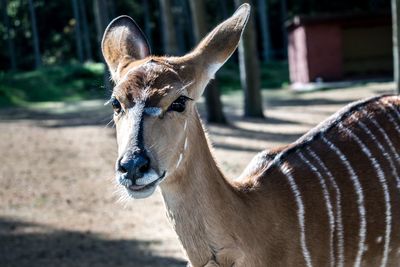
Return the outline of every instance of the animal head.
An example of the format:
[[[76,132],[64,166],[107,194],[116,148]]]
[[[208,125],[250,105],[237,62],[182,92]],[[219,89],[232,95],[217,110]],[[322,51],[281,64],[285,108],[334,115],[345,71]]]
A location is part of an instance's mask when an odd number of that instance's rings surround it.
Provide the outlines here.
[[[118,149],[118,158],[116,162],[116,177],[118,182],[125,187],[130,196],[136,198],[143,198],[152,194],[158,184],[164,180],[168,183],[168,177],[173,171],[181,159],[176,148],[186,145],[187,140],[184,133],[187,129],[187,121],[197,116],[195,102],[202,94],[207,84],[217,71],[233,53],[237,46],[249,16],[250,8],[249,4],[244,4],[228,19],[220,24],[203,39],[193,51],[181,57],[155,57],[150,54],[150,48],[144,34],[133,20],[127,16],[121,16],[113,20],[105,31],[102,42],[102,51],[115,85],[110,102],[114,110],[114,120],[116,125]]]

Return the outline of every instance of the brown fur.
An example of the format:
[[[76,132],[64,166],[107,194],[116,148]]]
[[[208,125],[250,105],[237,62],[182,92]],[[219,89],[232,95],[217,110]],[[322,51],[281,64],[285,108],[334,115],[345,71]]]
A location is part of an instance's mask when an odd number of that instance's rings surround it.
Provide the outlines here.
[[[322,141],[319,134],[324,131],[324,135],[341,149],[355,168],[365,192],[365,204],[367,211],[367,238],[368,250],[364,253],[363,266],[379,266],[383,249],[381,243],[376,243],[376,238],[382,235],[385,228],[382,190],[369,160],[351,138],[338,128],[335,121],[329,121],[295,143],[268,153],[239,180],[233,181],[226,178],[219,169],[210,150],[210,145],[193,102],[189,102],[183,113],[166,112],[169,105],[182,94],[198,99],[217,67],[223,64],[235,49],[247,20],[250,6],[244,5],[229,19],[218,26],[188,55],[181,57],[154,57],[140,53],[149,49],[137,48],[132,40],[143,46],[143,34],[125,19],[119,20],[109,27],[112,34],[106,31],[102,48],[116,84],[114,94],[125,110],[131,108],[137,100],[146,100],[146,106],[162,108],[165,116],[157,118],[146,118],[144,122],[144,142],[150,158],[152,167],[159,173],[167,171],[167,177],[160,185],[170,221],[180,239],[192,266],[248,266],[252,267],[277,266],[306,266],[300,245],[298,211],[293,193],[287,179],[278,168],[285,165],[297,182],[305,204],[306,239],[314,266],[329,266],[329,224],[323,195],[315,173],[302,163],[298,154],[311,147],[333,173],[342,192],[343,221],[345,233],[345,266],[352,266],[357,250],[359,220],[356,195],[346,170],[344,166]],[[341,122],[364,140],[370,140],[357,126],[358,120],[365,123],[389,151],[375,126],[370,123],[369,117],[376,119],[394,142],[396,150],[400,150],[400,137],[387,119],[389,103],[399,108],[400,97],[384,97],[365,104],[342,118]],[[400,246],[399,229],[399,197],[393,176],[387,175],[391,196],[393,219],[393,231],[388,266],[400,266],[397,250]],[[120,157],[127,146],[132,119],[128,114],[116,116],[117,134]],[[387,161],[376,147],[365,141],[386,174],[390,172]],[[329,195],[336,201],[333,189],[329,186]],[[312,164],[319,165],[316,161],[307,156]],[[369,115],[365,117],[363,110],[367,111]],[[279,155],[283,155],[278,162]]]

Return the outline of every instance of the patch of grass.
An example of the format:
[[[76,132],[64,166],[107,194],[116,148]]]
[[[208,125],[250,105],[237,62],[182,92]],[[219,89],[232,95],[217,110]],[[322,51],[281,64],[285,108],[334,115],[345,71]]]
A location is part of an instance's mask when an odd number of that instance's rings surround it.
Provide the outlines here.
[[[9,106],[26,106],[31,105],[36,102],[57,101],[71,101],[85,99],[104,98],[109,93],[105,91],[103,77],[104,65],[100,63],[91,63],[89,64],[74,64],[59,66],[44,67],[37,70],[25,72],[0,72],[0,107]],[[286,62],[272,62],[267,64],[261,64],[261,87],[264,89],[275,89],[287,85],[289,81],[288,66]],[[216,74],[221,92],[225,94],[235,91],[241,90],[240,75],[238,65],[231,60]]]
[[[0,72],[0,106],[25,106],[32,102],[53,101],[69,101],[83,99],[89,99],[102,97],[106,94],[104,87],[103,74],[104,66],[100,63],[92,63],[88,64],[76,64],[61,66],[44,67],[37,70],[25,72]]]
[[[261,83],[261,89],[276,89],[287,86],[289,83],[289,78],[288,65],[286,61],[273,61],[269,63],[261,63],[260,67]],[[216,74],[219,84],[222,93],[229,93],[233,91],[241,90],[240,78],[239,65],[230,61]]]

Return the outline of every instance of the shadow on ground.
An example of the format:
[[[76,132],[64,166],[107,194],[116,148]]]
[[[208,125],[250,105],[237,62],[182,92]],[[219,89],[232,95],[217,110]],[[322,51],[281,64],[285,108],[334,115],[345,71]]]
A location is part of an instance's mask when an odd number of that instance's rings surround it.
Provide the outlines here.
[[[0,218],[0,266],[7,267],[15,266],[22,267],[38,267],[46,266],[69,267],[82,266],[110,267],[115,266],[122,267],[126,266],[133,267],[151,267],[171,266],[181,267],[186,266],[186,262],[171,258],[152,255],[148,246],[157,241],[123,240],[107,239],[95,234],[88,232],[85,233],[79,232],[53,229],[47,226],[5,218]]]

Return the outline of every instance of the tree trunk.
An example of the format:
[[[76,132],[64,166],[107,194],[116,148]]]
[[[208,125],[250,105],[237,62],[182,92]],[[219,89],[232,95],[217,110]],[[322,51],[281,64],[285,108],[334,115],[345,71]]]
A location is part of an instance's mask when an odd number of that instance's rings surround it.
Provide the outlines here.
[[[176,35],[172,12],[171,0],[158,0],[160,1],[161,13],[162,21],[163,35],[164,49],[165,53],[169,55],[173,55],[177,53],[178,52],[178,48],[176,40]]]
[[[254,16],[252,12],[249,19],[241,40],[239,44],[239,63],[241,83],[244,90],[245,97],[244,110],[244,115],[247,117],[256,117],[260,118],[264,117],[262,105],[262,98],[260,88],[260,75],[258,55],[257,56],[256,38],[254,24]],[[251,0],[235,0],[237,6],[247,2],[247,3],[251,4]]]
[[[146,36],[149,43],[150,47],[153,47],[152,39],[151,24],[149,8],[149,4],[148,0],[142,0],[143,13],[144,19],[144,32]]]
[[[108,8],[108,16],[110,21],[114,18],[116,17],[116,11],[115,4],[115,0],[106,0],[105,2]]]
[[[207,113],[207,118],[208,122],[218,123],[222,124],[226,124],[226,119],[224,115],[223,110],[222,104],[220,98],[220,93],[217,87],[217,81],[211,81],[206,88],[204,93],[206,105]],[[194,0],[190,0],[190,5],[193,22],[194,32],[195,38],[198,43],[202,37],[204,37],[207,33],[207,28],[205,18],[205,10],[204,1]]]
[[[257,0],[258,2],[258,11],[261,31],[262,43],[262,50],[263,48],[262,57],[264,62],[268,62],[271,60],[272,54],[271,38],[270,35],[268,13],[269,8],[266,0]]]
[[[36,17],[35,9],[34,7],[33,0],[28,0],[30,16],[31,20],[32,34],[32,38],[34,51],[35,63],[35,68],[39,68],[41,65],[41,57],[39,40],[37,28]]]
[[[85,0],[78,0],[80,13],[80,16],[82,24],[82,32],[83,40],[85,55],[85,60],[92,61],[93,59],[92,49],[91,44],[90,36],[88,26],[87,16],[85,4]]]
[[[280,1],[281,3],[281,26],[283,47],[283,55],[286,60],[288,56],[288,36],[285,23],[287,18],[287,5],[286,0],[282,0]]]
[[[400,93],[400,39],[400,0],[391,0],[392,16],[392,29],[393,48],[394,80],[397,92]]]
[[[83,49],[82,42],[81,25],[81,21],[79,13],[78,0],[71,0],[72,5],[73,9],[73,12],[75,20],[74,31],[75,29],[75,39],[77,56],[80,63],[83,63],[84,61]]]
[[[183,12],[182,18],[183,16],[184,25],[185,27],[184,28],[186,35],[187,39],[186,42],[187,48],[186,46],[186,51],[191,48],[195,45],[195,39],[192,26],[192,20],[190,8],[188,5],[188,4],[187,0],[179,0],[179,4],[182,8]]]
[[[4,24],[6,28],[6,36],[8,48],[9,57],[10,61],[10,67],[12,71],[16,71],[17,70],[17,66],[15,50],[14,36],[12,35],[11,26],[9,21],[9,17],[7,12],[8,2],[7,0],[1,0],[1,3],[3,7],[3,14]]]
[[[178,49],[178,55],[182,55],[186,52],[185,49],[186,45],[185,38],[185,27],[184,29],[185,24],[183,12],[184,12],[183,7],[180,0],[173,0],[174,6],[173,13],[173,17],[176,18],[174,22],[175,27],[178,34],[176,36],[177,45]]]
[[[229,16],[227,9],[228,9],[227,6],[226,0],[221,0],[217,1],[219,2],[219,7],[220,5],[222,18],[224,20],[228,18]]]
[[[97,47],[99,55],[103,62],[105,67],[104,76],[104,82],[105,88],[109,93],[112,89],[112,87],[110,79],[110,75],[105,63],[105,61],[102,55],[101,48],[101,44],[102,38],[104,31],[108,24],[110,20],[108,12],[108,8],[107,1],[105,0],[94,0],[93,3],[93,8],[95,19],[96,28],[97,34]]]

